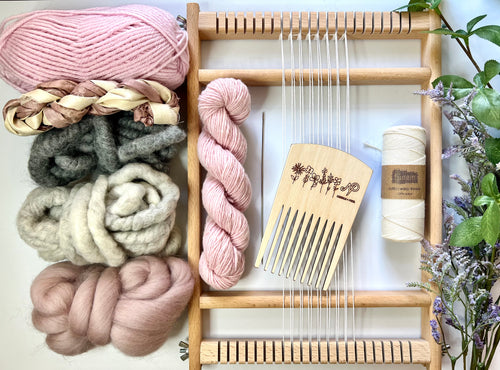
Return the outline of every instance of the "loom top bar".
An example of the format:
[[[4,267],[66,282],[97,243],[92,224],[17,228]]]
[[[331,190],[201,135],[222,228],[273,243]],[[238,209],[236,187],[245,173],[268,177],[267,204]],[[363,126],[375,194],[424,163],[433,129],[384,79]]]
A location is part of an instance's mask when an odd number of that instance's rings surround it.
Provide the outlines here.
[[[423,31],[428,31],[430,24],[428,13],[424,12],[419,13],[397,12],[308,12],[236,12],[199,12],[199,35],[201,40],[243,40],[247,39],[260,40],[273,40],[278,39],[283,27],[283,37],[288,39],[291,29],[294,38],[300,33],[304,38],[310,29],[311,34],[316,34],[319,26],[319,34],[323,37],[327,30],[329,35],[333,36],[337,30],[339,38],[346,30],[349,39],[420,39],[424,37]]]

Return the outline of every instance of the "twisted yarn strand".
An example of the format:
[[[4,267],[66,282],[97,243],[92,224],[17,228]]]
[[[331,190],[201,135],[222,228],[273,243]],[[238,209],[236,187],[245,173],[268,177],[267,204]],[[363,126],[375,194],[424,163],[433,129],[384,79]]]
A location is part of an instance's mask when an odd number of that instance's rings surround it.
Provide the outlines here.
[[[179,231],[174,227],[176,206],[179,198],[179,189],[166,174],[154,170],[146,164],[131,163],[109,176],[102,175],[93,183],[80,183],[71,188],[62,187],[46,188],[40,187],[33,190],[28,196],[18,214],[17,225],[20,236],[29,245],[36,249],[42,258],[49,261],[68,260],[77,265],[100,263],[112,266],[120,266],[130,257],[152,254],[161,255],[171,255],[176,253],[181,243]]]
[[[143,162],[149,164],[158,170],[164,171],[168,169],[168,160],[176,155],[179,143],[186,138],[186,134],[179,126],[163,125],[155,125],[148,127],[133,121],[130,113],[126,112],[107,116],[86,116],[81,122],[62,129],[54,129],[37,136],[32,145],[28,165],[28,169],[32,179],[41,186],[61,186],[95,173],[113,173],[126,164],[132,162]]]
[[[92,79],[124,81],[131,79],[147,79],[157,81],[171,89],[176,89],[183,82],[189,67],[189,55],[187,45],[187,33],[179,27],[174,16],[163,10],[156,7],[135,4],[118,7],[108,7],[77,10],[40,10],[8,18],[0,26],[0,76],[12,86],[23,92],[33,90],[37,85],[46,81],[65,79],[81,82]]]
[[[8,101],[3,109],[4,124],[8,131],[17,135],[37,135],[54,127],[62,128],[80,121],[86,114],[101,115],[107,115],[123,111],[134,111],[134,121],[142,121],[147,127],[156,124],[167,124],[174,125],[178,123],[179,113],[179,108],[177,95],[164,86],[154,81],[142,80],[130,80],[119,84],[114,81],[103,81],[95,80],[78,83],[68,80],[58,80],[38,84],[37,89],[24,94],[19,98]]]
[[[247,143],[239,127],[249,115],[251,102],[247,87],[241,81],[227,78],[215,80],[209,84],[199,97],[199,111],[203,127],[198,142],[198,152],[200,163],[208,172],[202,188],[202,201],[207,214],[207,218],[203,235],[203,251],[200,257],[199,268],[200,276],[211,286],[218,289],[226,289],[236,284],[244,270],[244,253],[249,241],[249,225],[243,213],[248,207],[251,199],[251,187],[249,179],[242,165],[246,159]]]
[[[47,334],[46,343],[54,351],[63,355],[76,355],[87,351],[94,347],[111,343],[125,354],[133,356],[144,356],[158,349],[166,340],[173,326],[186,306],[192,294],[194,282],[189,265],[180,259],[172,257],[162,258],[151,256],[145,256],[132,259],[119,268],[107,267],[101,265],[77,266],[67,262],[58,263],[48,267],[35,278],[31,288],[31,297],[34,307],[32,314],[33,324],[38,330]]]

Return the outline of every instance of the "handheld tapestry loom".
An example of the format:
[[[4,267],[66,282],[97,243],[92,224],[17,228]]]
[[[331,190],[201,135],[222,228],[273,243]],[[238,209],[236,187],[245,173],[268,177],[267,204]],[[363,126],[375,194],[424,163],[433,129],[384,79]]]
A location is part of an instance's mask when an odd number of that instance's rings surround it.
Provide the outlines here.
[[[201,184],[200,167],[197,156],[197,140],[200,130],[197,107],[198,97],[203,86],[220,77],[231,77],[240,79],[249,86],[275,86],[305,83],[318,84],[329,78],[341,84],[364,85],[419,85],[424,89],[430,88],[432,80],[440,75],[441,51],[440,36],[423,32],[440,27],[439,17],[433,12],[408,13],[382,12],[264,12],[248,13],[200,12],[198,4],[188,3],[187,8],[187,24],[191,62],[188,77],[188,258],[196,279],[194,294],[189,307],[189,369],[196,370],[207,364],[288,364],[420,364],[429,370],[439,370],[441,366],[441,349],[433,340],[428,323],[432,316],[433,295],[421,290],[347,291],[330,294],[323,292],[305,297],[295,291],[285,295],[281,291],[257,290],[203,291],[197,271],[201,245],[201,207],[200,194]],[[210,333],[203,335],[202,312],[208,310],[223,310],[228,308],[270,310],[285,307],[298,307],[303,305],[315,307],[348,307],[352,308],[405,307],[419,308],[421,313],[421,337],[412,339],[404,338],[385,339],[289,338],[209,338]],[[201,69],[201,41],[220,40],[282,40],[290,37],[304,39],[309,32],[323,37],[328,31],[328,40],[343,35],[352,40],[419,40],[421,65],[417,67],[391,68],[313,69],[315,70],[283,69]],[[426,239],[433,243],[441,242],[441,203],[442,199],[441,168],[441,110],[428,99],[421,98],[421,122],[427,133]],[[300,250],[295,258],[309,261],[309,266],[324,273],[308,274],[299,277],[308,283],[313,275],[321,277],[311,282],[321,287],[327,286],[330,262],[322,264],[320,258],[305,254],[302,258]],[[348,181],[358,183],[361,190],[334,194],[359,202],[357,197],[362,196],[361,186],[366,184],[369,178],[369,170],[357,171],[364,179]],[[278,263],[264,259],[264,264],[278,272],[293,274]],[[287,164],[284,171],[291,171],[290,166],[299,163],[299,158],[295,158],[295,150],[299,152],[303,144],[292,146],[292,163]],[[282,233],[300,237],[294,224],[286,224]],[[337,232],[327,227],[325,241],[332,243]],[[313,167],[313,160],[300,155],[300,164]],[[293,192],[300,187],[300,183],[289,181],[286,186]],[[276,253],[282,248],[279,238],[274,244]],[[269,239],[272,247],[271,232],[266,231],[265,241]],[[283,178],[291,179],[293,173],[287,172]],[[346,204],[352,204],[349,200],[337,199]],[[285,200],[278,208],[287,208]],[[325,197],[326,187],[320,195]],[[332,195],[332,188],[326,195]],[[283,256],[288,252],[282,249]]]

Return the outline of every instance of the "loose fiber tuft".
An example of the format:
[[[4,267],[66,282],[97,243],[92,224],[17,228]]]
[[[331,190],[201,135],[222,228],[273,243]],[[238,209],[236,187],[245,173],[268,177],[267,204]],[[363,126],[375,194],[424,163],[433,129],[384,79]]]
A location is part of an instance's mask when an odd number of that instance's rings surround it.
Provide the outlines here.
[[[134,122],[131,113],[126,112],[105,116],[85,116],[82,121],[62,129],[54,129],[37,136],[32,145],[28,165],[28,169],[32,179],[41,186],[60,186],[96,173],[111,174],[128,163],[135,162],[141,162],[149,164],[158,170],[164,171],[168,170],[168,161],[177,154],[178,143],[184,140],[186,136],[185,132],[179,126],[157,125],[146,127],[141,123]]]
[[[194,282],[189,265],[180,259],[174,257],[164,258],[145,256],[130,260],[120,268],[106,267],[102,265],[77,266],[67,262],[58,263],[48,267],[35,278],[31,288],[31,297],[34,307],[32,314],[33,325],[39,330],[47,334],[46,342],[53,351],[67,356],[80,354],[93,348],[111,343],[122,352],[131,356],[144,356],[157,350],[167,339],[170,331],[186,306],[192,294]]]
[[[102,175],[93,183],[79,183],[73,187],[36,188],[27,197],[18,214],[17,225],[20,236],[29,245],[37,250],[40,256],[46,260],[55,262],[66,259],[77,265],[100,263],[112,266],[120,266],[130,257],[152,254],[161,255],[174,255],[181,245],[180,232],[174,227],[176,206],[179,198],[179,189],[166,174],[154,170],[146,164],[131,163],[109,176]]]

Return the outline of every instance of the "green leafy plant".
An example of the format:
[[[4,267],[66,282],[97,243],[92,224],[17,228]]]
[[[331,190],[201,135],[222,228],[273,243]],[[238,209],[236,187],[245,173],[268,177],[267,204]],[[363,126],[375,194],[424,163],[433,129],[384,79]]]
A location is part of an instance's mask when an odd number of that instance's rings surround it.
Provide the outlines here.
[[[500,169],[500,139],[498,135],[500,127],[500,93],[492,87],[491,83],[500,73],[500,63],[496,60],[488,60],[481,69],[471,53],[470,44],[477,37],[487,40],[500,47],[500,25],[479,26],[487,15],[477,16],[470,20],[464,29],[454,30],[446,19],[439,7],[441,0],[410,0],[408,4],[400,8],[416,11],[434,10],[440,17],[444,26],[428,32],[449,36],[458,43],[477,71],[471,81],[458,75],[444,75],[433,81],[433,89],[418,93],[428,96],[443,107],[443,111],[460,143],[447,148],[443,152],[443,160],[457,154],[464,159],[468,170],[467,180],[456,174],[449,176],[461,186],[462,194],[449,201],[443,201],[445,238],[441,244],[432,245],[426,241],[423,242],[424,251],[421,268],[429,273],[431,283],[423,282],[410,283],[409,285],[435,292],[434,313],[436,318],[430,321],[433,338],[442,346],[443,353],[449,357],[453,370],[460,360],[463,364],[463,368],[468,370],[489,369],[500,340],[500,297],[494,297],[491,292],[494,284],[500,277],[500,193],[499,189]],[[446,336],[449,331],[460,336],[461,344],[460,348],[451,348]]]

